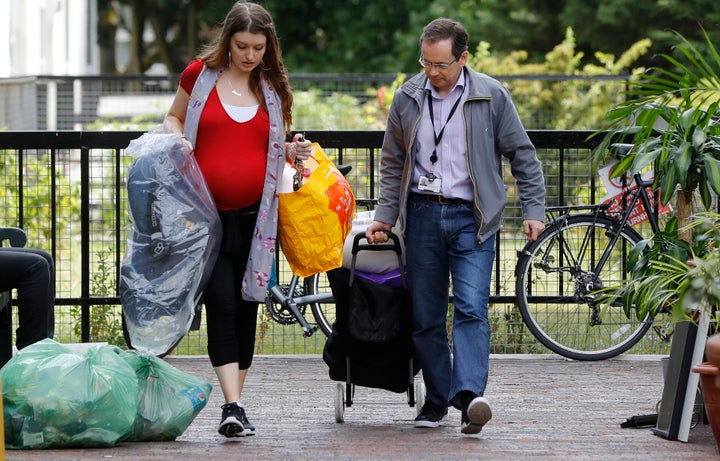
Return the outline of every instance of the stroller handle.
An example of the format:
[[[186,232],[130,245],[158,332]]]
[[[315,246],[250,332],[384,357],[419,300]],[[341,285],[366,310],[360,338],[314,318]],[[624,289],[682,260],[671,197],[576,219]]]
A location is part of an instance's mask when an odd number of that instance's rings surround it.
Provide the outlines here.
[[[393,250],[398,256],[401,255],[402,250],[398,236],[391,231],[382,231],[393,241],[391,242],[369,244],[371,243],[360,244],[360,240],[367,240],[365,234],[361,232],[355,235],[352,248],[352,254],[355,255],[361,250],[382,251]]]

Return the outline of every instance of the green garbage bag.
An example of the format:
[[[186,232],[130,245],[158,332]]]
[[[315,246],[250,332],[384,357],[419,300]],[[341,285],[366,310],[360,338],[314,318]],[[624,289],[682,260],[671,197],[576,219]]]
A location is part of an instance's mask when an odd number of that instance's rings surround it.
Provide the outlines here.
[[[139,383],[139,399],[134,427],[124,440],[129,441],[158,441],[173,440],[183,433],[207,403],[212,389],[211,384],[199,378],[179,370],[160,358],[131,351],[124,351],[123,357],[134,370]]]
[[[133,428],[138,404],[138,382],[133,369],[121,356],[122,350],[114,346],[104,346],[92,347],[83,354],[74,353],[68,348],[50,339],[45,339],[19,351],[0,371],[4,404],[5,444],[10,449],[81,447],[112,447]]]

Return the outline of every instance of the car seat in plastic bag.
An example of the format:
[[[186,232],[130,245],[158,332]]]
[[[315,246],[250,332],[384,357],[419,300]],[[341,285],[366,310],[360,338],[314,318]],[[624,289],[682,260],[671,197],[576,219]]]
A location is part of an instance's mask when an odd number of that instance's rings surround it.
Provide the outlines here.
[[[161,355],[169,350],[187,333],[195,312],[195,307],[212,269],[219,250],[221,230],[216,208],[190,149],[178,135],[147,133],[131,143],[126,152],[135,157],[127,176],[129,214],[133,225],[129,232],[125,257],[121,269],[120,292],[124,318],[133,348],[156,355]]]

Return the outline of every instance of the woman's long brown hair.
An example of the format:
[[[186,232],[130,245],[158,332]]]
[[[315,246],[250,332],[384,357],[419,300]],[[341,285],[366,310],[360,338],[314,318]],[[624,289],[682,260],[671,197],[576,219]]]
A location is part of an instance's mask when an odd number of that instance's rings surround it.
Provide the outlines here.
[[[293,98],[286,71],[282,59],[280,47],[272,18],[268,11],[258,4],[238,0],[232,7],[223,21],[220,35],[198,56],[210,69],[218,69],[227,66],[231,37],[238,32],[249,32],[253,34],[263,34],[267,39],[266,49],[262,62],[251,72],[249,84],[253,92],[267,109],[260,85],[260,76],[262,72],[280,97],[282,107],[283,119],[286,131],[290,131],[292,124],[292,110]]]

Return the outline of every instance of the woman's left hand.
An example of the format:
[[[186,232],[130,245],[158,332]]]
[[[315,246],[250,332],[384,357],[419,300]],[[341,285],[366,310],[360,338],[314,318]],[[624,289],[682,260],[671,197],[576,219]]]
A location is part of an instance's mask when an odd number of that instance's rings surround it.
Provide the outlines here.
[[[311,141],[306,140],[302,134],[298,133],[293,137],[293,141],[288,145],[288,154],[291,159],[306,160],[309,158],[311,151]]]

